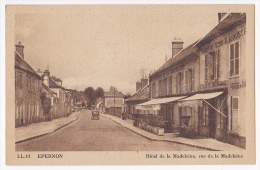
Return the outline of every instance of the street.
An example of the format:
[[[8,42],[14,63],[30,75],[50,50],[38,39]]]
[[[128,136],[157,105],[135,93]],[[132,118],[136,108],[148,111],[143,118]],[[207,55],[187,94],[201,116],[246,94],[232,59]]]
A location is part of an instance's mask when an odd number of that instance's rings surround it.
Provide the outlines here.
[[[91,120],[91,110],[83,110],[77,120],[66,126],[50,134],[37,138],[16,144],[16,151],[187,151],[204,150],[202,149],[176,143],[170,142],[156,141],[152,141],[137,134],[107,118],[101,117],[100,116],[100,120]]]

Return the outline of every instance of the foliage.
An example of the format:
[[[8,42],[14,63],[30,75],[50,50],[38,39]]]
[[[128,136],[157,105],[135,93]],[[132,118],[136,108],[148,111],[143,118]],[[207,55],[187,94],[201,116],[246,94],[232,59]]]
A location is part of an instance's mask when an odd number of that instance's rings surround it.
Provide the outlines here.
[[[51,109],[51,100],[48,98],[47,97],[45,93],[41,93],[40,97],[41,101],[42,109],[43,107],[43,114],[45,115],[49,114],[49,113]]]
[[[196,134],[196,132],[193,128],[189,127],[184,127],[181,129],[180,136],[188,138],[195,138]]]
[[[95,94],[94,95],[96,99],[100,97],[103,97],[104,95],[104,90],[100,87],[99,87],[95,90]]]
[[[87,101],[87,106],[90,107],[91,105],[95,105],[96,100],[99,98],[104,96],[104,90],[100,87],[98,87],[95,91],[93,87],[89,87],[85,89],[84,92],[85,98]]]

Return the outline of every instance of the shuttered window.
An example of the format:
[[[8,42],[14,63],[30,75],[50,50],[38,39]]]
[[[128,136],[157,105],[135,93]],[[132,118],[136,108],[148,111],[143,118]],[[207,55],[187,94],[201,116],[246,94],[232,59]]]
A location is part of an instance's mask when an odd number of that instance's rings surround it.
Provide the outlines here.
[[[240,56],[239,51],[239,42],[234,42],[236,43],[230,44],[230,76],[238,75],[239,73],[239,57],[240,59],[239,54]]]
[[[238,118],[239,110],[238,106],[239,102],[239,98],[237,97],[231,96],[230,99],[230,110],[229,125],[229,130],[231,131],[238,132]]]
[[[205,55],[205,82],[209,81],[208,80],[208,55]]]
[[[168,94],[171,95],[172,93],[172,79],[171,75],[168,79]]]

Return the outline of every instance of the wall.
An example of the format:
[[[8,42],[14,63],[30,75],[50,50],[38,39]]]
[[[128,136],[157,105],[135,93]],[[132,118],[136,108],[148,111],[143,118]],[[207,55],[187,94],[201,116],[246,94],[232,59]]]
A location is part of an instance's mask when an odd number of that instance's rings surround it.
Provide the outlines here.
[[[165,77],[166,79],[167,77],[167,93],[166,95],[164,94],[161,96],[175,95],[178,94],[176,90],[176,75],[180,72],[184,72],[185,70],[192,69],[194,70],[194,90],[192,91],[184,91],[180,94],[184,94],[191,93],[199,90],[199,83],[200,71],[199,66],[200,62],[199,57],[198,57],[194,59],[190,58],[185,62],[187,63],[183,63],[183,65],[176,68],[174,72],[171,72],[171,69],[173,69],[173,67],[163,72],[158,76],[154,77],[151,78],[151,82],[152,88],[151,90],[152,94],[152,98],[156,98],[159,97],[160,90],[159,86],[159,82],[160,80],[163,81]],[[169,77],[172,77],[172,93],[170,93],[169,86]],[[184,80],[183,80],[184,82],[186,81]],[[154,86],[155,84],[155,88]],[[183,87],[184,89],[184,86]],[[156,95],[153,95],[154,94]]]
[[[113,107],[122,107],[122,106],[124,103],[124,98],[121,98],[115,97],[116,98],[112,97],[105,97],[105,106],[106,108]],[[115,100],[115,105],[114,103]]]
[[[218,129],[216,131],[216,138],[223,141],[242,147],[246,146],[245,145],[246,127],[246,121],[245,123],[246,115],[246,98],[246,25],[245,23],[239,26],[238,26],[229,32],[213,40],[213,41],[202,46],[202,50],[200,52],[200,74],[200,84],[205,85],[205,55],[215,50],[219,50],[218,76],[216,82],[224,82],[221,86],[202,88],[199,90],[208,90],[225,88],[227,91],[226,100],[228,108],[227,109],[228,115],[227,130],[225,131]],[[239,42],[239,74],[235,76],[230,76],[230,44],[236,43],[234,42]],[[234,120],[232,125],[238,127],[236,130],[231,130],[231,96],[235,96],[238,97],[238,113],[233,113]],[[236,35],[236,38],[233,36]]]
[[[24,125],[43,120],[43,116],[41,108],[41,102],[40,98],[41,90],[41,80],[35,76],[31,74],[15,68],[15,120],[16,124],[15,122],[16,127],[19,126]],[[27,82],[27,81],[31,82],[31,78],[28,79],[28,77],[33,77],[33,80],[35,85],[34,86]],[[20,76],[23,76],[22,81],[20,81]],[[22,83],[22,86],[19,85]]]

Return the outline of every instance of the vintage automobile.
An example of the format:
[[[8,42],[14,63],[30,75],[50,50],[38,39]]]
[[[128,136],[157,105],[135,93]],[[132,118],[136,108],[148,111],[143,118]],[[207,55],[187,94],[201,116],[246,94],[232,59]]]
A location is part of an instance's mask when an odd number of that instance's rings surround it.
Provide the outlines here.
[[[99,120],[99,111],[97,110],[94,110],[93,109],[91,118],[92,120],[95,119]]]

